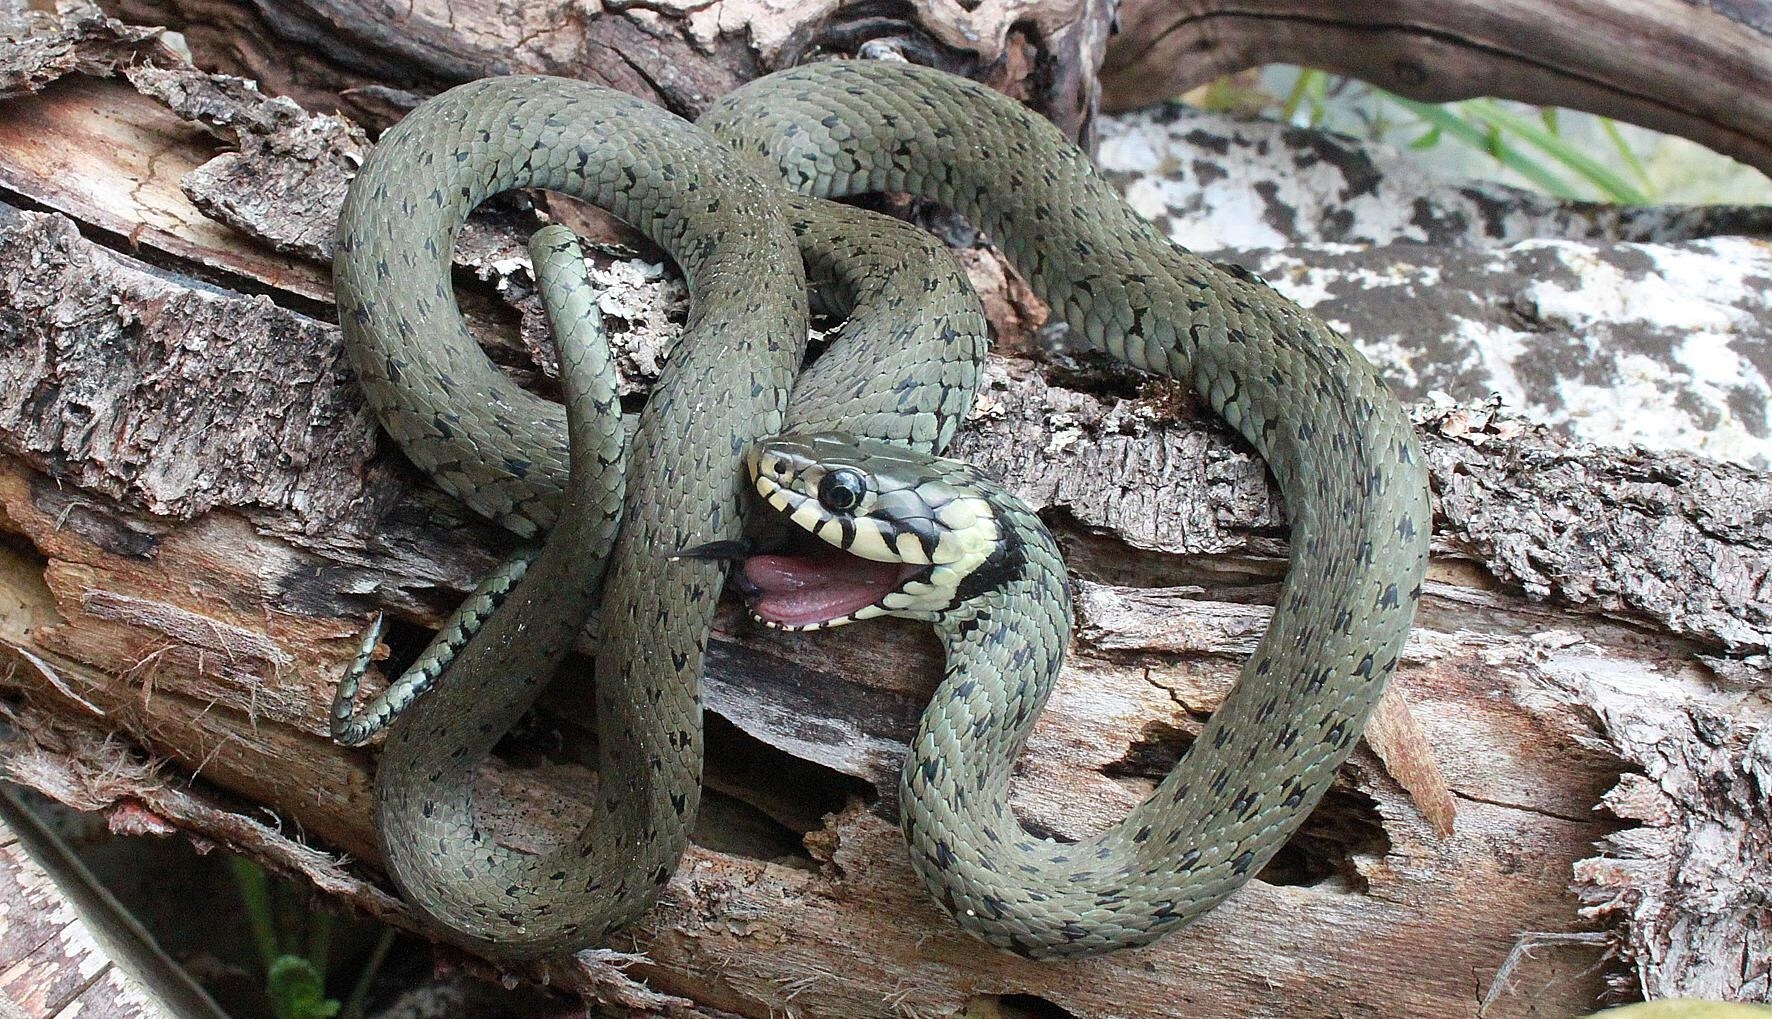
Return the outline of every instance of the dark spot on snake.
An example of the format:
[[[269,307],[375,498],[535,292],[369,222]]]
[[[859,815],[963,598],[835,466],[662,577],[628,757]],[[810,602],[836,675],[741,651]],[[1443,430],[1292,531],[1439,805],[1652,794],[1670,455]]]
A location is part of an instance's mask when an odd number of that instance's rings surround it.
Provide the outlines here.
[[[1240,875],[1246,874],[1253,861],[1253,852],[1246,850],[1232,861],[1232,873]]]
[[[1249,787],[1245,786],[1233,801],[1231,810],[1240,818],[1242,818],[1253,809],[1258,800]]]
[[[1400,603],[1399,594],[1396,584],[1392,583],[1387,585],[1386,589],[1377,601],[1376,608],[1398,608]]]

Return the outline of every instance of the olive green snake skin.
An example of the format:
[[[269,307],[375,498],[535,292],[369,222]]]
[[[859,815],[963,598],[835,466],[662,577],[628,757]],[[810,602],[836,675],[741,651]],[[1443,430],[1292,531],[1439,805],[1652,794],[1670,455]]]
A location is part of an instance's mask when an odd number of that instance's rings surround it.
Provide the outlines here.
[[[1010,100],[966,80],[897,63],[831,63],[771,74],[720,100],[693,129],[608,92],[556,79],[498,79],[461,87],[423,107],[385,138],[355,183],[339,228],[339,305],[354,363],[385,427],[445,489],[526,536],[554,524],[569,461],[560,410],[503,379],[472,343],[448,290],[448,244],[466,211],[487,195],[519,184],[577,193],[639,227],[675,258],[689,282],[693,311],[631,445],[625,514],[598,611],[599,791],[586,832],[568,849],[513,861],[500,857],[457,790],[454,811],[438,811],[442,767],[378,771],[376,816],[392,870],[410,898],[440,922],[511,955],[557,950],[590,942],[644,910],[685,845],[700,776],[699,666],[723,567],[660,553],[740,537],[740,460],[758,439],[779,431],[805,331],[800,255],[781,209],[791,207],[709,140],[715,136],[808,196],[904,191],[949,205],[986,231],[1053,309],[1094,346],[1138,367],[1186,380],[1267,460],[1293,522],[1292,563],[1271,625],[1237,685],[1172,773],[1120,825],[1075,845],[1032,839],[1006,810],[1008,777],[1061,660],[1069,627],[1068,593],[1047,568],[1007,578],[965,613],[938,621],[949,651],[947,672],[913,742],[900,793],[913,864],[962,928],[1032,958],[1093,954],[1152,941],[1206,910],[1254,874],[1300,824],[1348,754],[1395,663],[1421,589],[1430,521],[1424,469],[1406,418],[1363,359],[1327,326],[1252,277],[1176,249],[1132,212],[1057,131]],[[815,365],[845,399],[867,373],[882,377],[881,403],[858,423],[832,398],[795,395],[797,429],[858,431],[935,450],[951,434],[955,411],[893,423],[893,386],[968,398],[977,367],[878,366],[873,356],[827,357]],[[469,715],[432,713],[435,690],[394,720],[388,746],[416,731],[433,760],[479,759]],[[1051,546],[1029,514],[1030,548]],[[394,813],[423,823],[390,836]]]

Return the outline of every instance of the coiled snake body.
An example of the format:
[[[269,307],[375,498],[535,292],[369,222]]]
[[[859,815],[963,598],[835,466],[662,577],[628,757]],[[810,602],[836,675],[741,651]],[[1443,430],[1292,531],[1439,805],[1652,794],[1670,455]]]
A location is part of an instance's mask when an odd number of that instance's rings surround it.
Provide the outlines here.
[[[800,192],[827,197],[878,191],[908,192],[950,205],[986,231],[1054,310],[1097,347],[1138,367],[1187,380],[1263,455],[1283,493],[1293,528],[1292,564],[1271,625],[1239,682],[1177,767],[1121,825],[1074,846],[1031,839],[1005,810],[1007,776],[1062,659],[1070,612],[1054,549],[1030,513],[968,471],[908,454],[879,475],[859,461],[850,477],[812,454],[856,445],[846,438],[779,440],[751,459],[760,493],[831,545],[879,559],[853,513],[887,477],[904,506],[910,515],[891,531],[901,563],[867,575],[881,605],[935,620],[948,645],[948,670],[915,739],[900,791],[916,869],[962,926],[993,944],[1033,957],[1091,954],[1151,941],[1210,907],[1258,870],[1312,808],[1349,752],[1395,661],[1421,588],[1429,523],[1424,470],[1406,418],[1364,361],[1334,331],[1251,276],[1176,249],[1133,213],[1058,132],[1011,101],[969,81],[898,63],[835,63],[775,73],[721,99],[699,124]],[[695,681],[718,569],[703,562],[660,565],[659,552],[736,539],[738,458],[781,423],[779,399],[798,353],[793,244],[766,224],[768,199],[733,183],[753,205],[698,198],[654,211],[582,180],[634,121],[579,137],[581,123],[547,99],[568,87],[541,78],[465,86],[442,98],[468,127],[399,156],[360,190],[388,189],[414,158],[472,163],[462,201],[519,183],[579,191],[659,237],[687,273],[696,310],[649,408],[633,453],[628,512],[600,615],[608,650],[599,656],[598,701],[604,738],[601,809],[618,845],[642,850],[606,863],[657,880],[674,861],[700,761]],[[341,312],[374,403],[405,446],[435,444],[434,406],[459,407],[466,374],[475,394],[496,393],[491,419],[443,456],[445,486],[492,514],[554,497],[534,476],[562,477],[559,416],[495,377],[462,331],[447,292],[446,244],[401,306],[377,326],[357,321],[362,295],[345,300],[345,279],[374,288],[379,262],[436,242],[437,225],[467,211],[443,187],[444,215],[420,231],[407,219],[360,208],[340,249]],[[573,935],[552,934],[552,948],[632,916],[633,902],[543,902],[550,916],[576,915]],[[776,624],[805,626],[861,614],[854,585],[831,585],[822,604],[793,599]],[[775,582],[801,583],[817,564],[804,557],[764,557],[746,565],[768,600]],[[870,434],[933,448],[940,435],[871,414]],[[708,263],[738,242],[749,246],[741,295]],[[580,173],[521,180],[507,168],[560,159]],[[422,775],[389,773],[384,758],[377,801],[415,801],[380,787],[422,785]],[[628,166],[629,184],[647,188],[664,174],[659,163]],[[446,723],[426,730],[447,755],[464,739]],[[854,430],[836,413],[799,422],[807,430]],[[627,770],[611,760],[611,737],[644,764]],[[401,385],[431,400],[422,413],[402,410]],[[474,914],[496,941],[497,907]],[[443,316],[423,329],[412,319],[422,305]],[[939,381],[940,371],[919,367],[901,381]],[[396,360],[381,329],[408,340]],[[514,448],[524,470],[497,475]],[[458,826],[429,836],[481,839]],[[686,239],[698,220],[715,239]],[[676,161],[669,181],[691,179]]]

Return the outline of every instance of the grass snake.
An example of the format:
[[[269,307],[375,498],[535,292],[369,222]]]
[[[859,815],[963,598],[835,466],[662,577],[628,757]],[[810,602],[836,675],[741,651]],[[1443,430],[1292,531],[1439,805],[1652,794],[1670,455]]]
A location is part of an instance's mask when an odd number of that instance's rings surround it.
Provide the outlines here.
[[[851,561],[802,553],[753,557],[744,565],[755,613],[775,625],[814,626],[889,611],[934,620],[948,650],[947,670],[914,739],[899,793],[914,867],[962,928],[1031,958],[1094,954],[1152,941],[1208,909],[1253,875],[1301,823],[1346,757],[1393,668],[1421,590],[1430,521],[1423,464],[1406,417],[1369,366],[1334,330],[1241,269],[1216,264],[1171,245],[1127,206],[1055,129],[1009,99],[967,80],[899,63],[816,64],[766,76],[719,100],[693,129],[627,98],[559,78],[496,79],[460,87],[422,107],[384,138],[354,185],[341,223],[337,273],[341,315],[355,366],[384,425],[418,465],[479,511],[528,536],[552,526],[568,474],[562,411],[506,381],[472,344],[449,293],[448,244],[469,207],[513,185],[552,188],[585,197],[645,231],[680,264],[691,289],[691,319],[646,407],[631,451],[625,514],[598,612],[599,793],[586,835],[514,880],[473,819],[462,776],[380,764],[377,823],[397,879],[429,914],[501,952],[527,954],[583,945],[642,910],[684,847],[700,770],[699,667],[722,564],[659,555],[686,546],[729,547],[740,539],[741,460],[762,499]],[[1291,563],[1271,624],[1235,687],[1175,768],[1122,823],[1074,845],[1031,838],[1006,809],[1008,775],[1060,666],[1071,623],[1068,591],[1052,541],[1026,507],[967,467],[929,456],[945,442],[976,377],[977,342],[937,330],[939,358],[824,355],[787,402],[805,331],[801,259],[788,222],[819,219],[814,206],[757,183],[747,165],[815,198],[902,191],[946,204],[984,230],[1052,308],[1094,347],[1140,368],[1188,381],[1266,460],[1293,525]],[[431,760],[478,758],[471,709],[434,713],[435,690],[395,718],[388,745],[419,731]],[[457,789],[456,810],[410,841],[390,839],[389,814],[436,815],[435,781]],[[395,857],[435,875],[436,886],[414,884]],[[909,342],[903,326],[884,325],[877,335]],[[455,873],[439,865],[458,851],[469,861]],[[864,266],[892,243],[855,254]],[[758,444],[787,424],[798,433]]]

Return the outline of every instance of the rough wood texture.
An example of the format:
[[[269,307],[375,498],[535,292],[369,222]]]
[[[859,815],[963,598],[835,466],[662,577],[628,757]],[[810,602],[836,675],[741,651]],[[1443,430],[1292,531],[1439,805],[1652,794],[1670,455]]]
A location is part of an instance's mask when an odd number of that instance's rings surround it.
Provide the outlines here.
[[[33,1019],[90,1013],[128,1019],[163,1019],[169,1014],[114,966],[72,906],[50,878],[30,857],[4,822],[0,820],[0,966],[6,974],[0,981],[0,1016]]]
[[[673,0],[599,3],[561,0],[516,4],[487,0],[390,5],[362,0],[286,0],[273,4],[228,0],[101,0],[100,6],[117,18],[182,30],[200,66],[257,78],[270,92],[293,96],[312,109],[344,107],[377,127],[395,110],[455,83],[501,73],[549,73],[600,81],[692,118],[715,98],[759,73],[822,53],[897,50],[1022,96],[1075,137],[1085,136],[1097,105],[1096,71],[1110,26],[1112,5],[1104,0],[989,0],[963,4],[942,0],[916,0],[908,5],[770,0]]]
[[[1772,998],[1769,912],[1772,628],[1772,478],[1687,456],[1588,448],[1479,405],[1420,409],[1438,496],[1436,558],[1420,621],[1398,679],[1458,807],[1454,832],[1442,837],[1372,755],[1362,750],[1300,838],[1259,879],[1199,924],[1152,949],[1089,962],[1042,966],[989,953],[956,932],[916,883],[893,823],[895,770],[938,665],[933,641],[914,625],[877,625],[821,635],[773,635],[723,615],[707,680],[710,790],[693,846],[657,911],[616,945],[527,973],[630,1008],[681,1015],[942,1015],[969,1005],[1025,1016],[1046,1002],[1081,1017],[1224,1014],[1472,1016],[1490,991],[1489,1016],[1580,1014],[1607,989]],[[17,739],[0,747],[5,775],[149,834],[175,829],[225,843],[396,924],[411,920],[376,872],[367,792],[373,753],[338,749],[324,737],[329,690],[369,612],[384,607],[400,621],[393,643],[410,649],[507,544],[426,486],[381,440],[353,391],[329,316],[321,219],[362,140],[347,121],[303,112],[144,52],[122,79],[29,71],[35,93],[0,103],[0,139],[52,132],[71,159],[0,143],[0,389],[24,396],[0,409],[0,704]],[[1264,622],[1284,548],[1283,521],[1258,464],[1172,387],[1097,367],[997,358],[959,448],[1047,512],[1078,580],[1081,629],[1073,660],[1020,772],[1015,805],[1027,822],[1068,837],[1111,822],[1163,772],[1225,690]],[[485,779],[497,820],[521,844],[557,838],[586,792],[582,726],[560,711],[521,734]],[[523,337],[533,317],[518,243],[533,215],[512,202],[481,218],[458,254],[463,302],[501,364],[546,388]],[[640,393],[671,335],[666,284],[641,262],[602,259],[629,385]],[[1038,323],[1038,311],[983,260],[997,325]],[[1564,935],[1492,987],[1512,948]],[[91,39],[124,38],[120,26],[81,22]]]
[[[88,1014],[117,1019],[225,1019],[214,1003],[163,955],[39,820],[32,816],[11,790],[0,790],[0,1019],[67,1019]]]
[[[1356,76],[1403,95],[1436,102],[1488,95],[1585,110],[1687,137],[1765,171],[1772,171],[1772,8],[1765,0],[1584,0],[1550,4],[1519,0],[1361,0],[1352,3],[1317,0],[1129,0],[1119,8],[1119,32],[1111,39],[1102,82],[1107,109],[1127,109],[1156,102],[1230,72],[1270,62],[1295,63]]]

